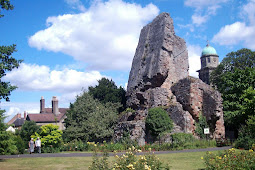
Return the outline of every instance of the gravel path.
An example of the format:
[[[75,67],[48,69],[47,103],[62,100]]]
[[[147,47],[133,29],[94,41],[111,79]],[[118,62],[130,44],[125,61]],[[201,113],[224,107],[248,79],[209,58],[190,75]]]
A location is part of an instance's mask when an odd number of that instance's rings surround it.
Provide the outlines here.
[[[92,153],[81,153],[78,152],[74,153],[54,153],[36,154],[30,154],[12,155],[0,155],[0,159],[18,158],[23,158],[40,157],[90,157],[94,154]],[[179,153],[196,152],[212,151],[225,150],[232,148],[231,146],[228,146],[224,147],[217,147],[213,148],[197,149],[182,150],[174,151],[156,151],[153,153],[158,154],[164,154]],[[118,155],[120,155],[126,152],[120,152],[122,153],[118,153]],[[111,153],[108,155],[112,156],[115,154]],[[136,155],[140,155],[144,153],[139,153]]]

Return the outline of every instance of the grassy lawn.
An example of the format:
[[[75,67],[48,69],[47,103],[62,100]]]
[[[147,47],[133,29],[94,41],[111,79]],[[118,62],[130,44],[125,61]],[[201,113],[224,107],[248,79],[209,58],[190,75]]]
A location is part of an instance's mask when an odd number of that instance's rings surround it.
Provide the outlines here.
[[[91,165],[92,157],[71,157],[57,158],[51,157],[53,158],[19,158],[3,160],[0,160],[0,169],[3,170],[13,170],[20,169],[18,170],[31,169],[38,169],[51,170],[74,169],[87,169],[88,166]],[[171,169],[176,170],[184,170],[201,169],[205,168],[204,163],[203,165],[203,160],[201,160],[201,156],[205,156],[205,152],[195,152],[191,153],[179,153],[165,154],[157,155],[160,159],[171,166]],[[114,159],[113,157],[110,157],[110,161]]]

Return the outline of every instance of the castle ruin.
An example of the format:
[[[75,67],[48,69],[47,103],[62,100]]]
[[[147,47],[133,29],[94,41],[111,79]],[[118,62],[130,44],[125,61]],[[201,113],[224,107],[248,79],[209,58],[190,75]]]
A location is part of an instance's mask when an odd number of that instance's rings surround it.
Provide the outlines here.
[[[225,137],[225,130],[223,117],[222,102],[221,94],[210,86],[198,78],[190,77],[189,72],[188,53],[185,41],[181,38],[175,35],[173,21],[168,13],[162,13],[141,30],[139,41],[133,61],[128,83],[127,92],[127,106],[136,111],[127,113],[120,119],[115,131],[114,139],[118,141],[123,135],[124,131],[128,132],[132,140],[136,140],[139,145],[144,145],[147,138],[146,136],[145,121],[149,108],[163,106],[170,116],[174,123],[173,133],[181,132],[190,133],[196,136],[195,131],[195,122],[197,122],[200,114],[206,117],[210,130],[210,138],[216,138]]]

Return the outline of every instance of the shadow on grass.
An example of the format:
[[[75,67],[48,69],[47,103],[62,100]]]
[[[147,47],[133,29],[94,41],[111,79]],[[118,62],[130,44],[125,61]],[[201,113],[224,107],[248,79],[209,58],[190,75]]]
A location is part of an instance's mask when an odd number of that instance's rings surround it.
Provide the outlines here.
[[[0,162],[6,162],[6,160],[4,159],[0,159]]]

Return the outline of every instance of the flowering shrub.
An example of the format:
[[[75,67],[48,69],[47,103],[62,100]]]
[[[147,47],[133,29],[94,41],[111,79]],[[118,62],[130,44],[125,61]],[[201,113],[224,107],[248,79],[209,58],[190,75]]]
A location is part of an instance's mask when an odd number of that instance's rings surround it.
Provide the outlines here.
[[[103,150],[103,156],[99,159],[98,152],[98,145],[92,142],[89,142],[89,144],[94,146],[94,153],[92,165],[88,168],[91,170],[101,170],[99,169],[106,170],[110,170],[108,169],[117,170],[157,170],[170,169],[169,167],[164,165],[151,151],[149,148],[149,152],[143,155],[141,155],[137,156],[136,153],[142,152],[139,148],[138,150],[133,146],[127,150],[129,151],[124,154],[120,155],[120,156],[116,154],[115,156],[115,160],[112,162],[113,166],[114,167],[109,166],[108,158],[109,156],[106,149]]]
[[[110,169],[109,167],[109,163],[108,159],[109,155],[107,151],[106,147],[102,147],[101,145],[101,148],[103,152],[103,156],[100,158],[98,154],[99,150],[98,143],[97,144],[93,142],[87,142],[88,146],[89,144],[91,148],[92,147],[94,152],[93,157],[92,165],[89,168],[89,170],[106,170]],[[104,143],[103,145],[107,143],[104,140],[103,144]]]
[[[136,148],[134,147],[130,148],[129,149],[126,153],[120,156],[116,155],[115,154],[116,161],[115,161],[113,169],[116,170],[127,170],[131,169],[144,170],[150,170],[167,169],[171,169],[167,166],[164,166],[162,162],[156,157],[154,153],[151,152],[151,149],[149,149],[149,152],[143,155],[141,155],[137,156],[136,154],[137,152],[141,152],[141,150],[134,149]]]
[[[255,155],[254,148],[255,150],[255,145],[253,145],[253,148],[248,151],[237,151],[233,148],[217,154],[214,154],[210,152],[207,152],[206,156],[204,158],[202,157],[200,158],[205,160],[206,168],[206,169],[210,170],[221,169],[229,169],[233,170],[238,169],[255,169]]]
[[[62,151],[88,151],[93,149],[91,147],[90,149],[88,144],[83,142],[84,141],[78,140],[74,140],[74,141],[63,144],[60,149]]]

